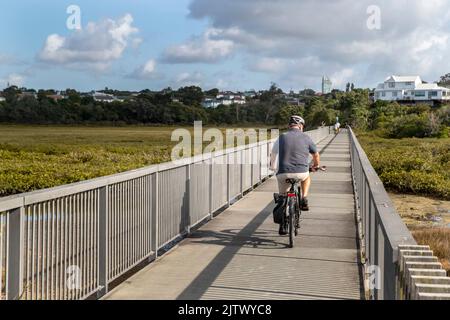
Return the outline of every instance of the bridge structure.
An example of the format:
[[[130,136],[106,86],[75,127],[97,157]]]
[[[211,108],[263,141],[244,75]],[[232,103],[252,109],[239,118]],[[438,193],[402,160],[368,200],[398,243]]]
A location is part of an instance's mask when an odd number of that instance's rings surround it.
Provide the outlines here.
[[[0,299],[44,300],[75,299],[268,299],[450,299],[450,279],[429,247],[417,244],[398,214],[351,128],[344,130],[336,137],[328,126],[308,132],[317,144],[322,155],[322,163],[328,167],[328,172],[314,174],[310,200],[310,211],[302,213],[300,233],[293,248],[288,248],[286,238],[278,235],[278,230],[272,219],[273,193],[277,192],[276,178],[270,173],[268,161],[273,140],[266,141],[185,159],[180,163],[166,163],[74,184],[12,196],[0,199]]]

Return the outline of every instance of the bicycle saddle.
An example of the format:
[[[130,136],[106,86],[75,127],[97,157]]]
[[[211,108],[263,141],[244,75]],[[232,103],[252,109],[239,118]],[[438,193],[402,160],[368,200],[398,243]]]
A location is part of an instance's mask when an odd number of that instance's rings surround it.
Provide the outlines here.
[[[296,179],[290,178],[292,179],[286,179],[286,183],[292,184],[296,184],[300,182],[300,179]]]

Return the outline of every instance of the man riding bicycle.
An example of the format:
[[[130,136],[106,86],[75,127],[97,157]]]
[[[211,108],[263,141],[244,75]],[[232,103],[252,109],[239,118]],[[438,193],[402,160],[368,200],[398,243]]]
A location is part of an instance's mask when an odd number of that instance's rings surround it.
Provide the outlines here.
[[[289,126],[289,131],[281,135],[276,141],[271,152],[270,167],[274,172],[278,168],[277,174],[278,186],[280,195],[286,196],[291,186],[286,180],[289,179],[297,179],[301,181],[302,199],[300,205],[301,211],[309,211],[308,200],[307,199],[311,183],[309,171],[309,156],[311,153],[314,163],[312,167],[316,169],[320,167],[320,156],[316,146],[312,140],[303,130],[305,123],[304,119],[295,115],[290,117]],[[285,226],[281,224],[279,233],[282,235],[286,234]],[[278,155],[278,167],[276,167],[276,161]]]

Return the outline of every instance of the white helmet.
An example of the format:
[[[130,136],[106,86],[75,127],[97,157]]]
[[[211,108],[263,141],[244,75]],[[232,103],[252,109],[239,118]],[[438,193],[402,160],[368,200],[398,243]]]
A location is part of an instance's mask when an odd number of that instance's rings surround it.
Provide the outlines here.
[[[305,125],[305,120],[301,117],[296,115],[292,115],[294,116],[291,116],[289,121],[289,125]]]

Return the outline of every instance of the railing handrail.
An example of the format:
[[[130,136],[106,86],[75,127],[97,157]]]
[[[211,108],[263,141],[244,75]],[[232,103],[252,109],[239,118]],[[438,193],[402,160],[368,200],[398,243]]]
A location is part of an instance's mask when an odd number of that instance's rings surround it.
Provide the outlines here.
[[[247,144],[235,147],[218,150],[211,153],[202,154],[184,158],[175,162],[166,162],[143,167],[123,172],[72,183],[13,195],[4,197],[0,197],[0,212],[31,204],[42,201],[46,201],[69,195],[103,187],[112,184],[119,183],[151,174],[156,172],[160,172],[189,165],[203,162],[239,151],[251,149],[257,146],[273,143],[277,138],[255,142],[257,143]],[[313,132],[325,128],[331,128],[327,126],[318,128],[307,132]]]
[[[399,246],[404,245],[416,245],[416,241],[396,210],[381,181],[360,144],[351,128],[349,126],[350,148],[353,182],[355,190],[358,227],[360,238],[361,255],[365,271],[365,288],[369,298],[386,300],[395,299],[398,291],[397,281],[399,272],[398,266]]]
[[[159,250],[174,240],[187,235],[191,229],[203,222],[213,219],[217,212],[232,205],[238,199],[271,176],[268,164],[270,151],[274,138],[251,144],[230,148],[116,174],[52,188],[0,198],[0,257],[6,255],[6,265],[0,261],[0,299],[52,299],[60,297],[71,299],[80,299],[96,294],[102,297],[108,290],[108,285],[141,263],[149,263],[157,258]],[[72,266],[77,267],[83,276],[76,291],[68,285],[69,279],[64,276]],[[316,143],[330,135],[330,126],[306,132]],[[248,161],[235,163],[234,157]],[[167,191],[170,187],[174,195]]]
[[[373,167],[351,128],[349,126],[349,130],[352,143],[354,143],[358,155],[373,198],[380,216],[381,222],[381,226],[384,232],[387,236],[390,244],[393,249],[398,248],[398,245],[407,244],[417,244],[408,228],[401,218],[387,193],[381,180]],[[396,262],[398,257],[394,255],[394,262]]]
[[[110,175],[90,179],[73,183],[13,195],[4,197],[0,197],[0,212],[10,210],[25,205],[29,205],[36,202],[52,200],[63,196],[103,187],[112,184],[119,183],[151,174],[156,172],[160,172],[181,167],[192,164],[196,164],[239,151],[251,149],[257,146],[273,143],[276,139],[269,139],[254,143],[215,151],[211,153],[202,154],[181,159],[175,162],[165,162]]]

